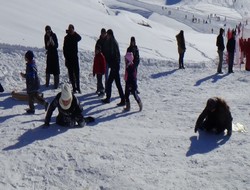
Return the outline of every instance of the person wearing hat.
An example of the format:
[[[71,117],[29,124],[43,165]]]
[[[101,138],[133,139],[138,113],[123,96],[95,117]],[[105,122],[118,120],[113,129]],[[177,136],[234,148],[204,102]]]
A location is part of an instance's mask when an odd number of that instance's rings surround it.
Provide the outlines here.
[[[218,51],[219,61],[217,69],[217,73],[222,74],[222,68],[223,56],[223,52],[225,48],[223,35],[224,33],[224,29],[222,28],[220,28],[220,31],[218,37],[217,35],[216,45],[218,48],[217,53]]]
[[[60,71],[58,53],[57,49],[58,47],[58,42],[56,34],[52,31],[51,27],[47,25],[45,28],[45,33],[44,37],[45,49],[47,50],[46,55],[47,53],[46,66],[46,87],[50,86],[49,85],[50,79],[50,75],[53,74],[54,78],[54,88],[57,89],[59,84],[59,79]]]
[[[143,110],[142,109],[142,103],[140,97],[138,96],[137,89],[136,79],[137,77],[137,73],[135,64],[133,63],[134,57],[132,52],[127,52],[125,56],[125,73],[124,77],[125,81],[125,106],[124,110],[127,111],[131,110],[130,109],[130,102],[129,97],[131,93],[134,97],[139,106],[139,111]]]
[[[38,102],[40,104],[45,106],[45,109],[46,111],[49,104],[47,103],[43,97],[39,96],[40,83],[37,71],[37,68],[34,59],[34,55],[32,51],[30,50],[25,53],[26,69],[26,73],[20,72],[21,76],[26,79],[26,89],[28,96],[28,98],[29,108],[25,111],[29,114],[34,114],[35,112],[34,101]]]
[[[115,81],[119,94],[121,100],[120,103],[117,104],[117,106],[124,106],[125,104],[125,99],[123,90],[121,85],[120,76],[120,72],[119,74],[120,68],[120,52],[118,44],[111,29],[110,28],[107,32],[107,39],[105,43],[105,45],[108,50],[105,55],[106,62],[108,65],[110,69],[110,70],[107,83],[106,86],[106,98],[101,101],[104,103],[110,103],[111,96],[112,86],[113,81]]]
[[[101,51],[101,47],[100,45],[96,45],[95,50],[95,54],[93,66],[93,77],[95,77],[96,75],[97,81],[97,88],[96,92],[98,95],[99,96],[103,96],[105,94],[105,90],[102,82],[102,78],[103,76],[106,72],[106,61],[104,56]]]
[[[68,27],[68,28],[66,31],[67,35],[64,37],[63,52],[65,59],[65,64],[68,70],[69,77],[73,90],[73,91],[75,94],[77,90],[80,94],[81,93],[80,86],[80,72],[78,56],[78,43],[81,39],[81,37],[76,31],[75,33],[74,27],[71,23]]]
[[[88,119],[84,118],[82,114],[83,110],[82,106],[81,106],[79,101],[75,95],[72,92],[69,84],[66,83],[61,85],[61,92],[59,92],[51,103],[48,109],[46,114],[44,126],[47,127],[50,125],[51,117],[55,109],[58,108],[58,114],[56,118],[56,124],[66,127],[84,127],[86,122],[91,122],[95,120],[91,117],[88,117]]]
[[[205,108],[199,116],[196,122],[195,129],[194,128],[195,133],[199,130],[204,130],[208,132],[213,132],[217,134],[223,133],[226,128],[227,132],[227,135],[231,136],[232,130],[232,121],[233,119],[231,115],[230,109],[226,102],[226,101],[221,98],[218,97],[208,98]]]

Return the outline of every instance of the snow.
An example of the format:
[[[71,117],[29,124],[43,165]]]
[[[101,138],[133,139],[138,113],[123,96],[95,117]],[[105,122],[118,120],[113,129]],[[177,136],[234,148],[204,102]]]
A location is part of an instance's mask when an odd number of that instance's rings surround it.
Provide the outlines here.
[[[194,133],[194,126],[197,118],[205,106],[207,99],[216,96],[224,98],[230,106],[234,124],[238,123],[249,129],[249,115],[250,73],[244,69],[245,65],[234,65],[234,74],[227,74],[227,65],[223,64],[223,75],[216,75],[218,59],[215,43],[219,28],[224,26],[225,22],[212,20],[211,24],[194,23],[190,21],[193,14],[198,17],[205,18],[215,10],[223,17],[228,17],[227,27],[234,27],[236,23],[244,22],[250,8],[250,2],[246,0],[238,1],[233,4],[229,1],[213,0],[184,0],[177,4],[168,7],[163,0],[125,0],[93,0],[89,1],[65,0],[44,1],[34,0],[14,0],[2,2],[0,10],[1,23],[0,28],[0,82],[6,90],[0,96],[0,150],[0,189],[13,190],[37,189],[42,190],[83,190],[143,189],[148,190],[157,189],[221,189],[250,189],[249,133],[234,131],[231,137]],[[75,30],[83,37],[78,46],[81,70],[81,84],[82,94],[76,94],[84,108],[84,115],[96,117],[96,122],[80,129],[70,129],[59,127],[54,122],[58,111],[54,112],[50,128],[46,129],[41,128],[44,122],[45,112],[43,106],[37,105],[35,115],[24,115],[27,103],[11,99],[12,90],[25,90],[25,82],[19,74],[25,69],[24,53],[29,49],[34,51],[42,85],[45,81],[45,64],[46,56],[43,42],[44,28],[48,23],[57,35],[59,43],[59,52],[61,71],[60,82],[68,82],[68,77],[62,52],[63,39],[65,35],[65,30],[71,23],[75,26]],[[102,104],[100,99],[95,95],[96,79],[92,77],[93,51],[95,43],[103,27],[107,29],[112,28],[119,44],[121,56],[125,55],[131,36],[135,36],[142,60],[138,69],[138,85],[144,109],[139,113],[139,108],[131,95],[131,112],[123,112],[123,108],[115,106],[120,100],[114,83],[113,86],[111,104]],[[184,30],[187,49],[184,59],[185,70],[178,70],[178,56],[175,36],[181,29]],[[47,101],[51,101],[61,89],[45,88],[43,84],[42,90]],[[124,59],[121,61],[121,79],[124,75]],[[126,86],[122,79],[122,87]],[[183,19],[187,13],[188,19]],[[142,26],[147,23],[150,27]],[[211,34],[211,27],[215,29]],[[167,14],[171,9],[171,15]]]

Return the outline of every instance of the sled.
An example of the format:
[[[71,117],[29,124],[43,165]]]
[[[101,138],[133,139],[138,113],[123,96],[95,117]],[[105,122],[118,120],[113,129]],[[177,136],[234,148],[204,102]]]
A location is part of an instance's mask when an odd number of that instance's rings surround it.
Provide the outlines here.
[[[11,95],[13,99],[21,101],[28,101],[28,94],[26,92],[20,91],[12,91]],[[43,98],[43,93],[39,93],[39,96]],[[35,101],[36,103],[36,100]]]

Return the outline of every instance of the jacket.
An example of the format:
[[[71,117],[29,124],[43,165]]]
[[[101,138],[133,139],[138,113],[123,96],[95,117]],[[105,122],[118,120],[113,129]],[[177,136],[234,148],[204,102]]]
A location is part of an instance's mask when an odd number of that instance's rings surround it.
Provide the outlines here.
[[[94,58],[93,71],[93,75],[96,74],[105,74],[106,70],[106,61],[104,56],[101,52],[97,54],[96,54]]]
[[[31,61],[26,63],[26,72],[24,76],[26,80],[26,89],[28,94],[36,92],[38,92],[40,88],[40,82],[37,72],[37,68],[34,60]]]

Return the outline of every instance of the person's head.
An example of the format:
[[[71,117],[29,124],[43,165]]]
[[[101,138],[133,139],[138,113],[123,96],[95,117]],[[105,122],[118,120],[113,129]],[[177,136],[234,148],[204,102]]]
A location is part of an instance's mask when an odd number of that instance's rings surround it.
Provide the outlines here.
[[[97,54],[101,52],[101,46],[100,45],[96,45],[95,48],[95,54]]]
[[[70,108],[72,102],[72,98],[73,99],[71,90],[69,84],[65,83],[66,84],[62,84],[61,89],[61,97],[59,99],[59,103],[62,109],[66,110]]]
[[[48,35],[51,34],[52,31],[50,26],[48,24],[45,28],[46,35],[47,33]]]
[[[68,29],[66,31],[67,34],[73,34],[74,32],[74,26],[71,24],[69,24]]]
[[[108,29],[107,32],[107,38],[109,39],[114,37],[114,35],[112,29]]]
[[[209,98],[207,102],[206,108],[208,108],[206,109],[212,112],[215,111],[217,104],[217,99],[215,98]]]
[[[134,57],[132,52],[127,52],[125,56],[125,62],[128,63],[133,63]]]
[[[102,38],[106,36],[107,34],[106,30],[107,29],[103,28],[101,30],[101,36]]]
[[[223,35],[224,31],[224,29],[222,28],[220,28],[220,34]]]
[[[32,51],[30,50],[28,50],[25,54],[25,60],[28,62],[32,61],[34,57],[34,55]]]
[[[130,46],[135,46],[136,45],[136,41],[134,36],[132,36],[130,40]]]

